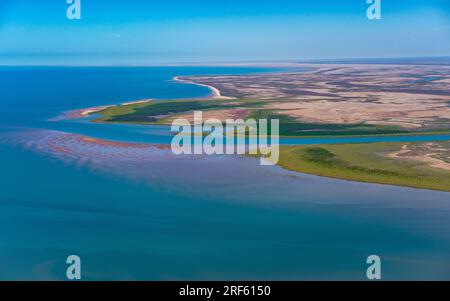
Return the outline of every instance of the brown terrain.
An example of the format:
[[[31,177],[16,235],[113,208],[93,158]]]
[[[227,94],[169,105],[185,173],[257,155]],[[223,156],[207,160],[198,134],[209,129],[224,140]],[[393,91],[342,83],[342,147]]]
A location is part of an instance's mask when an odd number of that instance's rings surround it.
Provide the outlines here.
[[[432,167],[446,170],[450,171],[450,141],[445,141],[443,142],[430,142],[424,143],[406,144],[402,146],[401,150],[388,155],[392,158],[405,159],[417,161],[422,162]]]
[[[264,101],[260,108],[272,110],[279,114],[290,116],[304,122],[342,124],[361,123],[396,126],[407,129],[433,130],[438,129],[450,129],[450,66],[380,65],[306,65],[310,71],[247,75],[203,76],[183,77],[183,79],[199,84],[212,86],[220,90],[222,95],[242,99]],[[220,116],[232,118],[236,112],[228,116]]]

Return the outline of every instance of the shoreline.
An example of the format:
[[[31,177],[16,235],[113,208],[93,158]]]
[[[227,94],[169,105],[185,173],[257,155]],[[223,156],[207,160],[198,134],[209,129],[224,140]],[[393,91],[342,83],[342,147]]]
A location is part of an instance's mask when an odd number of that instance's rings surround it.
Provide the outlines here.
[[[366,153],[362,150],[369,149],[378,150],[378,146],[382,143],[393,143],[422,142],[417,136],[423,137],[425,141],[429,139],[448,140],[448,134],[443,137],[436,137],[436,133],[402,133],[337,136],[333,135],[324,137],[286,136],[280,136],[280,138],[292,139],[299,138],[307,143],[295,143],[283,144],[282,152],[289,157],[284,160],[280,160],[277,165],[284,169],[300,173],[311,174],[322,177],[341,179],[356,182],[364,182],[432,190],[449,191],[447,187],[441,188],[446,184],[439,173],[429,173],[437,179],[417,181],[423,175],[417,172],[412,180],[406,171],[406,164],[399,162],[398,166],[384,168],[385,161],[380,160],[375,168],[370,164],[366,164],[370,158],[360,163]],[[105,116],[111,116],[132,114],[136,108],[140,108],[140,104],[150,103],[152,99],[142,99],[135,101],[131,101],[110,105],[99,106],[66,112],[66,118],[85,118],[100,111],[111,108]],[[219,89],[207,83],[197,83],[195,78],[179,76],[174,76],[171,81],[185,84],[189,84],[206,87],[210,92],[210,97],[197,97],[197,100],[235,100],[240,98],[223,96]],[[170,104],[154,110],[163,117],[163,112],[167,114],[177,113],[184,108],[182,103],[174,105]],[[335,166],[329,166],[325,164],[319,165],[322,161],[328,159],[335,160]],[[329,142],[325,141],[313,141],[308,144],[308,139],[316,139],[324,138],[324,140],[331,138],[338,140]],[[353,159],[348,154],[358,154],[359,161]],[[311,152],[316,161],[307,161]],[[296,150],[306,152],[301,156],[297,155]],[[118,107],[134,104],[135,106],[115,109]],[[354,139],[355,140],[346,142],[344,138]],[[358,145],[364,145],[365,149],[361,150]],[[380,142],[371,137],[380,137]],[[146,121],[148,116],[146,114],[142,120]],[[122,119],[134,121],[140,119]],[[342,162],[350,162],[342,166]],[[198,107],[192,106],[186,108]],[[144,124],[139,122],[135,124]],[[431,163],[427,161],[422,163]],[[435,164],[440,163],[432,161]]]
[[[128,101],[116,104],[104,105],[86,108],[72,110],[63,112],[58,116],[48,119],[48,121],[55,121],[75,119],[81,118],[85,118],[92,114],[112,107],[144,103],[150,102],[154,99],[145,99],[133,101]],[[181,76],[173,76],[172,80],[179,83],[190,84],[205,87],[211,91],[211,95],[208,97],[198,97],[195,99],[203,99],[226,100],[235,100],[238,98],[234,97],[223,96],[220,90],[214,86],[198,83],[188,80],[182,79]]]
[[[210,97],[217,100],[232,100],[236,99],[235,97],[231,97],[225,96],[222,95],[220,90],[213,86],[199,83],[194,82],[189,80],[183,79],[182,80],[181,76],[176,76],[172,78],[173,81],[181,83],[197,85],[198,86],[202,86],[207,88],[210,89],[211,93],[211,95]]]
[[[48,121],[55,121],[86,118],[90,115],[109,108],[114,107],[128,105],[146,103],[150,102],[154,99],[142,99],[144,100],[139,100],[126,102],[115,104],[106,105],[93,107],[78,109],[62,112],[59,116],[52,118],[48,119]]]
[[[321,177],[337,179],[355,182],[397,186],[428,190],[450,192],[448,176],[449,170],[431,166],[422,161],[403,158],[406,160],[397,160],[390,155],[391,151],[395,153],[402,149],[403,142],[380,142],[376,143],[333,144],[286,146],[280,147],[280,160],[277,165],[284,169],[299,173],[309,174]],[[352,160],[355,156],[359,160]]]

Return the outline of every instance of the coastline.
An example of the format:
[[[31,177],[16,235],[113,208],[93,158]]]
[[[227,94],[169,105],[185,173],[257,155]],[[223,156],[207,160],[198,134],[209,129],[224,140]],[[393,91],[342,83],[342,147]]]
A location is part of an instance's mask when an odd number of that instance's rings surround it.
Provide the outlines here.
[[[104,110],[110,108],[118,106],[132,105],[135,104],[142,104],[147,103],[152,101],[152,99],[142,99],[144,100],[140,100],[125,102],[117,104],[106,105],[86,108],[67,111],[64,112],[60,115],[56,117],[47,120],[50,121],[55,121],[86,118],[90,115]]]
[[[340,141],[324,143],[326,141],[315,141],[311,143],[287,144],[282,146],[282,151],[288,159],[280,161],[278,165],[285,169],[301,173],[360,182],[374,183],[435,190],[448,191],[441,182],[442,174],[430,173],[436,180],[425,183],[418,183],[415,179],[421,177],[422,173],[411,179],[410,174],[404,171],[408,169],[405,164],[401,163],[394,167],[390,166],[386,167],[385,161],[374,162],[370,156],[365,161],[361,159],[366,153],[357,148],[357,144],[365,145],[364,149],[375,148],[382,143],[421,142],[416,136],[424,137],[424,141],[433,141],[448,140],[448,137],[429,137],[431,133],[389,133],[387,134],[364,134],[337,136],[291,136],[279,135],[283,138],[313,139],[317,137],[324,138],[330,137],[339,140],[348,137],[356,140],[348,142]],[[182,76],[173,76],[172,81],[180,83],[207,87],[211,93],[209,97],[199,97],[193,100],[184,99],[156,102],[144,105],[152,100],[144,99],[117,104],[101,106],[72,111],[68,115],[73,118],[84,118],[99,112],[104,117],[91,121],[96,122],[110,122],[140,124],[159,124],[155,121],[148,121],[149,116],[159,118],[163,116],[205,108],[205,103],[213,103],[206,100],[235,100],[241,98],[223,96],[219,89],[207,83],[197,83],[194,79],[187,79]],[[150,107],[135,116],[120,119],[121,115],[133,115],[136,109],[146,106]],[[348,155],[354,153],[359,150],[358,155],[354,158]],[[220,107],[227,101],[212,105]],[[196,101],[203,105],[191,105]],[[327,160],[335,163],[332,167]],[[380,137],[380,141],[372,137]],[[212,108],[207,104],[206,109]],[[304,152],[300,157],[299,151]],[[308,160],[309,156],[315,160]],[[383,148],[376,151],[385,151]],[[117,121],[113,120],[119,116]],[[108,112],[100,112],[104,110]]]
[[[222,95],[220,90],[213,86],[204,84],[198,83],[191,81],[183,79],[179,76],[176,76],[172,78],[173,81],[187,84],[191,84],[199,86],[207,87],[211,91],[211,95],[210,97],[217,100],[231,100],[236,99],[235,97],[231,97],[225,96]]]
[[[143,100],[130,101],[114,104],[98,106],[86,108],[72,110],[63,112],[61,115],[47,120],[50,121],[55,121],[85,118],[92,114],[99,112],[112,107],[137,104],[141,104],[148,103],[154,99],[141,99]],[[183,79],[179,76],[174,76],[172,80],[179,83],[189,84],[206,87],[211,91],[210,97],[199,97],[196,99],[205,99],[203,98],[218,100],[236,100],[236,97],[223,96],[220,90],[214,86],[198,83],[191,81]]]

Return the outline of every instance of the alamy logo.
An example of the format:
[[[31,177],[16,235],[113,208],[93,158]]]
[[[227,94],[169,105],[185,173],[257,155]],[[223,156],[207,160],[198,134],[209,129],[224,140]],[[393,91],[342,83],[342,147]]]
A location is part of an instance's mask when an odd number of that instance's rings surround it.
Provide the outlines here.
[[[381,260],[379,256],[375,255],[370,255],[367,259],[366,263],[371,265],[367,268],[367,270],[366,275],[369,280],[380,280],[381,278]]]
[[[81,18],[81,0],[66,0],[66,3],[69,5],[66,12],[66,15],[69,20],[80,20]]]
[[[69,265],[66,271],[66,276],[68,280],[81,280],[81,260],[79,256],[75,255],[71,255],[67,257],[66,262]]]
[[[260,156],[260,165],[274,165],[278,163],[279,155],[279,119],[270,119],[270,134],[268,133],[269,129],[268,119],[260,119],[258,123],[255,119],[249,119],[245,120],[241,119],[227,119],[224,124],[220,119],[209,119],[203,122],[203,116],[201,111],[194,111],[193,126],[190,121],[186,119],[177,119],[172,122],[171,130],[176,133],[172,140],[171,147],[174,154],[179,155],[184,154],[229,155],[236,154],[240,155],[247,154]]]
[[[369,4],[370,5],[367,10],[367,18],[370,20],[380,20],[381,18],[381,0],[367,0],[367,4]]]

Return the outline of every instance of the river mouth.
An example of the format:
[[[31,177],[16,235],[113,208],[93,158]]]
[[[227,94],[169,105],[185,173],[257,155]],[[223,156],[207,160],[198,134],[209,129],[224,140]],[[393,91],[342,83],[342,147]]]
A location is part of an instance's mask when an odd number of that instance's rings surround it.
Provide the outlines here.
[[[51,121],[43,121],[35,124],[32,128],[40,128],[70,132],[82,135],[91,136],[96,138],[114,141],[133,142],[163,144],[170,145],[174,134],[168,125],[150,125],[127,124],[95,123],[91,122],[98,117],[93,115],[82,119]],[[341,137],[279,137],[279,141],[280,145],[304,145],[327,144],[354,143],[391,142],[416,142],[439,141],[445,141],[450,140],[450,134],[424,134],[392,135],[373,135]]]
[[[3,122],[9,128],[0,130],[1,173],[0,212],[0,261],[7,264],[7,271],[0,270],[0,280],[62,280],[65,276],[59,264],[70,254],[79,254],[83,259],[86,280],[237,280],[257,279],[284,280],[360,280],[365,279],[366,257],[372,253],[383,257],[384,279],[394,280],[419,279],[424,280],[449,279],[448,258],[450,247],[450,216],[449,193],[331,179],[287,171],[277,167],[261,167],[257,159],[232,156],[175,158],[168,148],[154,146],[149,150],[138,144],[168,145],[172,137],[165,127],[155,126],[96,124],[85,121],[44,121],[62,111],[92,105],[92,99],[103,93],[110,94],[94,105],[108,104],[113,98],[119,102],[142,87],[163,85],[167,76],[152,75],[157,84],[149,83],[149,75],[142,77],[142,70],[128,70],[130,77],[139,81],[111,92],[109,86],[123,77],[119,74],[108,75],[101,69],[88,71],[69,69],[59,82],[65,88],[74,76],[90,74],[89,78],[103,79],[97,88],[87,81],[80,88],[84,95],[65,95],[54,90],[54,74],[39,89],[34,82],[39,75],[28,74],[26,78],[34,89],[1,101]],[[392,137],[316,138],[298,139],[299,144],[368,142],[372,139],[431,139],[424,136]],[[209,91],[179,85],[174,94],[190,93],[200,95]],[[163,94],[174,87],[169,85],[153,92]],[[11,82],[11,89],[19,90],[21,81]],[[449,136],[436,136],[432,139],[449,139]],[[106,79],[112,80],[106,85],[100,84]],[[294,143],[287,138],[285,144]]]

